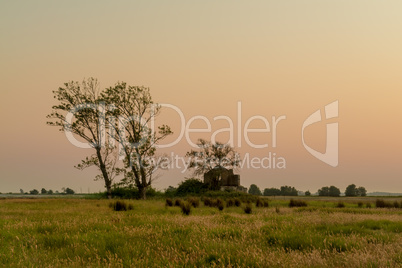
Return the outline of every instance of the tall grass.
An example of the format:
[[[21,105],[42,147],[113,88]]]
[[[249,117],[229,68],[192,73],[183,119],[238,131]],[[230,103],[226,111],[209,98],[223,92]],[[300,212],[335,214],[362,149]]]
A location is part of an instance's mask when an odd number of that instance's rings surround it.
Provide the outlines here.
[[[349,203],[341,199],[347,206],[343,209],[334,208],[334,199],[324,202],[309,202],[308,207],[288,208],[289,200],[271,200],[269,209],[255,209],[254,202],[244,204],[240,207],[233,206],[218,212],[216,207],[202,206],[195,208],[186,201],[179,201],[190,209],[189,216],[182,211],[182,207],[165,207],[165,199],[141,201],[124,201],[134,207],[133,211],[117,213],[109,209],[109,200],[52,199],[46,200],[7,200],[0,200],[0,267],[7,267],[165,267],[350,267],[400,267],[402,247],[402,211],[398,209],[385,209],[375,208],[369,209],[357,208],[355,201]],[[245,206],[250,206],[252,212],[247,216],[244,210]]]

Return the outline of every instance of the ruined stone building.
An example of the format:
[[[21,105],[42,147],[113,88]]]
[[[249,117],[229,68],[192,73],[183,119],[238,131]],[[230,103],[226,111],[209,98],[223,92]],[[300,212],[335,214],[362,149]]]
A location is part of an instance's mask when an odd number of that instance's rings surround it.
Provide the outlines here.
[[[204,174],[204,183],[209,184],[213,184],[215,179],[216,182],[217,180],[219,186],[221,190],[229,190],[246,191],[246,188],[240,185],[240,175],[236,174],[234,174],[233,169],[227,169],[223,167],[219,166],[218,166]]]

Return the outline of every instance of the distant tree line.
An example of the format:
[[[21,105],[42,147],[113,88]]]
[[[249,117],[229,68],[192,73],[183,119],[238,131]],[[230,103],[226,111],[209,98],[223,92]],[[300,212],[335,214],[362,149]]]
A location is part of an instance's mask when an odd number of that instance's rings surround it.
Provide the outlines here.
[[[262,193],[260,189],[257,185],[253,184],[249,187],[248,193],[253,195],[276,196],[298,196],[299,192],[294,187],[288,186],[282,186],[279,188],[265,188]],[[334,186],[326,186],[319,189],[317,193],[319,196],[340,197],[341,193],[340,189]],[[346,188],[345,192],[345,196],[366,196],[367,192],[365,188],[361,186],[357,187],[355,184],[351,184]],[[307,196],[311,196],[311,192],[309,190],[304,193]]]
[[[182,196],[194,194],[203,194],[211,189],[200,180],[193,178],[188,178],[181,182],[177,188],[170,186],[164,191],[167,196]],[[248,190],[248,194],[259,196],[299,196],[299,191],[295,187],[289,186],[282,186],[279,188],[265,188],[262,192],[256,184],[251,184]],[[324,186],[317,191],[318,196],[339,197],[341,194],[341,190],[334,186]],[[353,183],[346,188],[345,192],[345,196],[366,196],[368,191],[363,187],[357,187]],[[305,196],[311,196],[311,192],[309,190],[304,193]]]
[[[24,191],[23,189],[20,189],[20,193],[23,194],[39,195],[38,194],[44,195],[61,194],[75,194],[75,191],[70,188],[66,187],[68,188],[63,187],[61,192],[57,191],[57,189],[54,193],[52,189],[47,190],[44,188],[42,188],[40,192],[36,189],[30,190],[29,193]]]
[[[263,192],[262,193],[260,189],[257,185],[253,184],[249,187],[248,193],[254,195],[274,196],[298,196],[298,191],[294,188],[296,187],[286,186],[281,186],[279,190],[279,188],[265,188]]]
[[[365,188],[360,186],[361,187],[356,187],[356,185],[354,184],[348,185],[345,191],[345,196],[366,196],[367,194],[367,192]],[[340,189],[334,186],[329,186],[331,187],[323,187],[317,191],[319,196],[324,196],[339,197],[341,193]]]

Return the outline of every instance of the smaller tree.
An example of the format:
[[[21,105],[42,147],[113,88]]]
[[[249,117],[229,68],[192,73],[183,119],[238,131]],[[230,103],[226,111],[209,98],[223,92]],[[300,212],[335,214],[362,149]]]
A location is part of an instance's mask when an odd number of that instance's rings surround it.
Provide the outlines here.
[[[248,192],[250,194],[254,195],[258,195],[258,196],[262,195],[261,191],[257,185],[253,184],[251,184],[249,189]]]
[[[345,191],[345,195],[348,196],[352,197],[357,196],[357,189],[355,184],[352,184],[348,186],[347,187]]]
[[[308,189],[305,193],[305,196],[311,196],[311,193]]]
[[[24,193],[23,189],[20,189],[20,194],[24,194]]]
[[[329,186],[331,187],[323,187],[320,189],[318,191],[319,196],[324,196],[339,197],[341,192],[340,193],[340,189],[334,186]]]
[[[44,188],[41,189],[41,194],[47,194],[47,190]]]
[[[277,188],[265,188],[263,194],[265,196],[277,196],[281,195],[281,190]]]
[[[366,196],[367,194],[367,190],[363,187],[359,187],[358,186],[357,191],[358,196]]]
[[[53,193],[53,191],[52,190],[48,190],[47,193],[47,194],[52,195]]]
[[[334,197],[339,197],[341,193],[339,188],[338,188],[334,186],[330,186],[329,189],[329,196]]]
[[[283,196],[298,196],[298,192],[294,187],[288,186],[281,186],[281,190],[280,188],[281,194]]]
[[[64,194],[75,194],[75,191],[67,187],[64,192],[66,193]]]
[[[40,192],[36,189],[34,189],[30,191],[30,194],[33,195],[38,195],[39,193]]]
[[[318,190],[318,195],[321,196],[329,196],[329,187],[322,187],[322,188]]]

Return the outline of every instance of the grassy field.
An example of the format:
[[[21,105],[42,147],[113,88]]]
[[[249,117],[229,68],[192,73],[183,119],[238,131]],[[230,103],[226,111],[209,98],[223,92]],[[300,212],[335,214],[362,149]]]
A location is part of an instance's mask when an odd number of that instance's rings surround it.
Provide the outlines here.
[[[200,204],[199,208],[193,208],[189,216],[182,215],[180,207],[165,207],[165,200],[128,201],[134,209],[128,211],[114,212],[109,206],[109,200],[63,199],[0,199],[0,266],[23,267],[63,267],[67,266],[104,267],[195,267],[325,267],[402,267],[402,209],[374,208],[358,207],[357,201],[372,202],[376,199],[341,199],[345,204],[345,208],[336,208],[337,199],[302,198],[308,203],[308,207],[288,208],[289,200],[283,199],[270,200],[269,207],[256,208],[254,203],[251,214],[244,214],[243,206],[226,208],[222,211]],[[402,198],[393,198],[392,201],[402,202]]]

